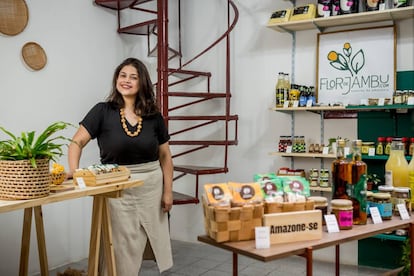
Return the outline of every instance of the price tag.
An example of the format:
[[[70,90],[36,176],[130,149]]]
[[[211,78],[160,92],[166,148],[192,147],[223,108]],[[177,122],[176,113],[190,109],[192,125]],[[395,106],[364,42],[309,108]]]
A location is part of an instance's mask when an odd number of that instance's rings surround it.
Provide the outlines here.
[[[368,155],[371,156],[375,156],[375,148],[369,148]]]
[[[308,101],[307,99],[306,106],[307,107],[312,107],[313,101],[314,100],[310,99]]]
[[[270,227],[268,226],[265,226],[261,227],[255,227],[255,237],[256,249],[261,249],[270,248]]]
[[[384,98],[379,98],[378,105],[379,106],[384,106],[385,102],[385,99]]]
[[[406,220],[410,218],[409,214],[406,208],[406,205],[403,203],[399,204],[397,204],[397,206],[400,216],[402,220]]]
[[[378,224],[383,222],[382,219],[382,218],[379,211],[377,207],[370,207],[369,209],[371,216],[372,219],[374,224]]]
[[[80,189],[82,189],[86,188],[86,185],[83,178],[81,177],[77,177],[76,180],[78,185]]]
[[[287,101],[284,101],[284,105],[283,106],[284,108],[288,108],[289,106],[289,101],[285,100]]]
[[[323,146],[323,150],[322,154],[326,155],[329,154],[329,147],[325,146],[324,148]]]
[[[287,146],[286,149],[286,153],[292,153],[292,146]]]
[[[299,106],[299,101],[295,100],[294,102],[293,100],[293,107],[295,107],[295,108]]]
[[[340,232],[336,217],[335,215],[330,214],[328,215],[324,215],[325,220],[328,232],[329,233],[335,233]]]

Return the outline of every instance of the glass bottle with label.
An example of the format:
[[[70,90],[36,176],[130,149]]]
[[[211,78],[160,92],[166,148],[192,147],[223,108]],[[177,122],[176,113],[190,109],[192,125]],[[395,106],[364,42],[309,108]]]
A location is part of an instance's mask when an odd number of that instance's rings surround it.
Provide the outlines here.
[[[414,138],[412,138],[414,137],[410,138],[409,152],[409,156],[412,156],[414,153]]]
[[[278,78],[275,90],[276,90],[276,107],[283,107],[284,103],[284,87],[283,89],[284,81],[284,73],[279,71]]]
[[[384,148],[384,154],[386,155],[390,155],[391,147],[391,146],[393,139],[392,137],[387,137],[386,140],[386,144]]]
[[[284,73],[284,79],[283,86],[284,92],[283,92],[284,97],[284,101],[288,100],[289,96],[290,88],[291,87],[290,82],[289,74],[288,73]]]
[[[392,143],[391,148],[390,155],[385,165],[385,183],[387,186],[402,187],[408,187],[408,163],[405,157],[404,152],[404,144],[398,139],[394,139]]]
[[[367,224],[367,200],[366,196],[367,190],[367,164],[362,160],[361,153],[362,140],[354,140],[352,143],[352,149],[353,151],[352,160],[349,164],[349,184],[347,187],[347,193],[353,203],[353,224]]]
[[[377,142],[376,151],[376,155],[383,155],[384,153],[384,144],[385,138],[383,137],[378,137]]]
[[[336,159],[332,163],[331,167],[332,179],[332,199],[349,199],[349,196],[347,195],[348,173],[348,162],[345,158],[345,152],[344,154],[345,144],[345,140],[341,139],[338,139],[337,142]]]

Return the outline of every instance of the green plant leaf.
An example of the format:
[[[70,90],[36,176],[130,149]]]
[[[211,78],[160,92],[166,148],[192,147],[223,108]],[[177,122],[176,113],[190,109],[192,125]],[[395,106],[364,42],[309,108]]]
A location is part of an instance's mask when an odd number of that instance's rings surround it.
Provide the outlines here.
[[[20,137],[18,137],[3,127],[0,127],[0,130],[7,134],[12,139],[0,141],[0,160],[30,160],[32,166],[36,168],[36,159],[40,159],[47,158],[56,161],[57,158],[63,155],[62,147],[67,144],[64,143],[72,140],[62,136],[51,137],[58,132],[65,129],[69,126],[75,126],[71,124],[60,121],[49,125],[35,140],[35,131],[22,132]]]

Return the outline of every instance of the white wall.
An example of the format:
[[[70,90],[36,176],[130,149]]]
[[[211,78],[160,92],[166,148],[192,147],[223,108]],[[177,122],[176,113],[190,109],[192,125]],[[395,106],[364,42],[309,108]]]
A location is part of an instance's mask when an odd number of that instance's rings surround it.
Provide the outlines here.
[[[62,120],[77,124],[93,104],[104,99],[108,94],[114,68],[124,58],[131,55],[143,59],[149,66],[152,76],[156,76],[156,59],[146,57],[146,41],[144,37],[119,35],[116,31],[116,16],[113,11],[96,6],[90,1],[77,0],[72,1],[52,0],[37,1],[27,0],[31,19],[24,32],[16,36],[0,36],[0,89],[2,96],[0,103],[0,125],[12,131],[41,130],[53,121]],[[230,180],[242,182],[251,181],[254,174],[273,171],[280,167],[290,165],[290,160],[272,156],[267,153],[275,150],[279,136],[290,133],[290,115],[273,112],[268,109],[274,105],[274,88],[278,71],[291,72],[291,52],[292,38],[290,34],[275,32],[265,26],[272,11],[291,6],[289,1],[257,0],[236,0],[240,15],[238,24],[232,35],[232,113],[239,114],[239,144],[229,150],[229,173],[222,175],[209,175],[200,177],[201,184],[223,182]],[[87,198],[43,206],[49,265],[54,267],[87,257],[90,223],[91,199]],[[226,14],[220,1],[183,0],[183,50],[189,55],[196,53],[214,36],[222,33]],[[10,251],[0,250],[0,275],[17,275],[22,217],[22,211],[0,214],[0,245]],[[201,205],[175,206],[171,214],[171,234],[173,239],[196,241],[196,236],[204,233]],[[307,85],[315,84],[316,31],[297,32],[297,47],[295,81]],[[398,29],[397,70],[413,70],[413,20],[404,20]],[[46,51],[49,61],[43,70],[36,72],[28,71],[20,57],[20,48],[28,41],[38,42]],[[326,137],[339,136],[356,138],[355,120],[330,120],[325,123]],[[318,115],[298,114],[296,130],[317,141],[320,136]],[[215,72],[220,72],[224,51],[219,49],[205,61],[198,62],[195,70],[207,67]],[[81,165],[88,165],[99,161],[97,147],[93,142],[84,152]],[[35,236],[32,235],[30,262],[30,274],[39,271]],[[192,193],[194,179],[188,179],[176,189]],[[355,245],[351,245],[350,254],[341,254],[347,263],[355,263]],[[213,85],[217,90],[223,87],[221,81]],[[306,162],[299,163],[295,166],[314,166]],[[66,134],[71,137],[75,130],[70,128]],[[66,165],[66,156],[62,156],[61,162]],[[172,10],[174,1],[169,1]],[[211,162],[217,162],[213,155]],[[224,23],[217,27],[216,22]]]
[[[14,36],[0,36],[0,89],[1,93],[0,110],[0,125],[16,133],[23,131],[34,130],[40,131],[53,122],[63,120],[77,125],[89,108],[98,101],[102,100],[108,95],[114,68],[126,54],[122,41],[116,32],[116,16],[114,12],[93,6],[92,1],[66,1],[58,0],[34,1],[27,1],[29,12],[29,21],[27,27],[21,34]],[[88,251],[91,207],[91,198],[47,205],[43,207],[49,265],[53,267],[76,260],[84,259]],[[2,246],[0,253],[0,275],[17,275],[20,250],[21,229],[23,213],[18,211],[0,214],[0,242]],[[25,66],[20,53],[22,46],[28,41],[34,41],[42,46],[47,56],[47,65],[42,71],[31,71]],[[36,236],[32,234],[29,269],[30,274],[39,271]],[[81,163],[85,165],[97,162],[99,156],[96,147],[94,142],[86,151]],[[76,129],[72,128],[62,134],[71,137]],[[66,165],[66,156],[62,156],[61,162]]]

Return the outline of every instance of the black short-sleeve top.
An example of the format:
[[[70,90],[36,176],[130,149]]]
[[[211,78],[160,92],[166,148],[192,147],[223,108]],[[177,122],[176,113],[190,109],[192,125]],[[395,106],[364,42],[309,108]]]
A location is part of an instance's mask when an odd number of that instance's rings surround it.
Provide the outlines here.
[[[153,115],[143,117],[142,128],[138,136],[132,137],[128,136],[122,127],[120,115],[120,110],[112,107],[108,102],[102,102],[95,105],[87,114],[80,124],[84,126],[89,133],[92,139],[97,138],[98,145],[100,150],[100,156],[102,164],[112,164],[127,165],[144,163],[159,160],[159,145],[166,143],[170,138],[162,116],[159,112]],[[127,126],[131,132],[135,131],[137,126],[132,126],[126,121]]]

